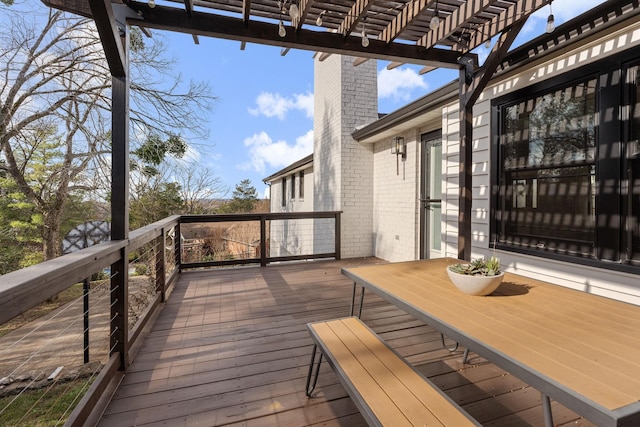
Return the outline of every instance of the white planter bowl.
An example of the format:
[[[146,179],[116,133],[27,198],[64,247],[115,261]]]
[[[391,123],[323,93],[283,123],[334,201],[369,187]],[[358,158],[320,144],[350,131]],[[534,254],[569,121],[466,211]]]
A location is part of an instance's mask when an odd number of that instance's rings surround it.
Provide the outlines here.
[[[447,266],[447,272],[450,279],[455,286],[464,293],[476,296],[483,296],[488,295],[495,291],[499,286],[504,276],[504,272],[502,272],[498,275],[492,276],[476,276],[460,274],[452,271]]]

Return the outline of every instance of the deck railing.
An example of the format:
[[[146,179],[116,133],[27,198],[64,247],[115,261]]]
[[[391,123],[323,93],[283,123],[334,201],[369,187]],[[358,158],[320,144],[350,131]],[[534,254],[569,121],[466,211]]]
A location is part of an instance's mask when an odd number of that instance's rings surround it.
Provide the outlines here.
[[[66,425],[74,426],[94,422],[107,396],[114,391],[129,363],[136,353],[159,311],[158,309],[168,296],[180,272],[185,269],[253,264],[264,266],[272,262],[321,258],[340,258],[340,212],[307,212],[303,213],[275,213],[172,216],[131,232],[128,239],[103,243],[24,269],[0,276],[0,324],[55,296],[65,289],[108,271],[109,303],[102,309],[109,311],[108,358],[87,392],[71,414]],[[143,257],[145,275],[153,285],[151,294],[145,305],[132,321],[130,317],[131,310],[130,259],[135,261]],[[207,256],[203,259],[193,259],[193,247],[207,247]],[[234,256],[231,249],[240,243],[251,250],[243,251],[243,256]],[[85,304],[85,347],[89,346],[87,325],[89,308]],[[215,229],[224,242],[211,242],[214,236],[206,232]],[[88,348],[77,350],[82,355],[87,362]],[[220,233],[220,224],[227,224],[225,233]],[[254,224],[244,228],[238,224]],[[240,229],[241,239],[235,237]],[[85,285],[85,294],[90,287]],[[189,238],[184,237],[190,231]]]

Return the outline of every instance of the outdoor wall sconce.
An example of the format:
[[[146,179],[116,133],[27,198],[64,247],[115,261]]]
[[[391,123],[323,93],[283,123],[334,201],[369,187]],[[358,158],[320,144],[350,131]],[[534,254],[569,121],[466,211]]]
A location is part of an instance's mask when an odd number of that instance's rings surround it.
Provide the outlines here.
[[[401,156],[404,161],[406,158],[406,147],[405,142],[403,137],[394,137],[392,140],[391,149],[391,153],[396,155],[397,175],[399,175],[399,159]]]

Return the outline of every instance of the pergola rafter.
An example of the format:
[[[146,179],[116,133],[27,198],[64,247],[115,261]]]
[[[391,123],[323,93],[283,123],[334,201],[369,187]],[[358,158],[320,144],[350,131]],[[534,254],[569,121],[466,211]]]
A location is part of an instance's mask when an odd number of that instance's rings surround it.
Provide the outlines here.
[[[398,36],[399,36],[406,27],[424,11],[431,2],[427,0],[417,0],[407,4],[402,10],[384,30],[380,33],[380,39],[388,43],[394,40]]]

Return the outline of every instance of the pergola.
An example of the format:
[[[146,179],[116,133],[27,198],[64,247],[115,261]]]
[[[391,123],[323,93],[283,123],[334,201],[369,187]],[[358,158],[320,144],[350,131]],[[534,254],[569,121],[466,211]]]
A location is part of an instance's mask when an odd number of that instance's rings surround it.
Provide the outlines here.
[[[551,0],[355,0],[326,1],[322,0],[168,0],[156,5],[155,0],[114,2],[110,0],[43,0],[47,5],[95,19],[113,79],[112,102],[113,143],[112,239],[125,239],[128,232],[128,103],[129,96],[128,53],[128,26],[139,26],[145,34],[151,35],[150,28],[191,34],[196,44],[200,35],[241,41],[241,50],[247,43],[258,43],[282,47],[282,56],[291,48],[320,52],[320,61],[333,53],[357,57],[355,65],[369,59],[391,60],[390,68],[406,63],[423,65],[423,73],[438,67],[460,69],[460,173],[459,258],[469,259],[471,254],[471,217],[472,107],[503,58],[528,17]],[[488,58],[481,68],[473,49],[498,36]]]

